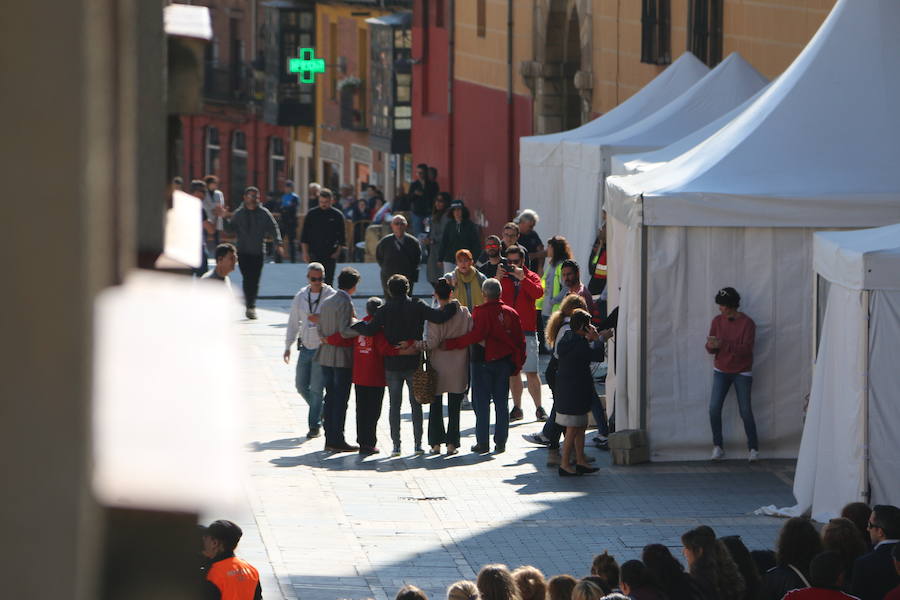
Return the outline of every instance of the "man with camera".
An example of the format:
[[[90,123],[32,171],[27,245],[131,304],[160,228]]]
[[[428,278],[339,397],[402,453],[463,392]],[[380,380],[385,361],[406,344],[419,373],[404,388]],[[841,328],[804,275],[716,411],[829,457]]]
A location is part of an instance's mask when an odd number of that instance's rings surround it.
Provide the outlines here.
[[[538,361],[539,355],[536,328],[536,301],[543,296],[543,289],[540,277],[526,266],[526,255],[524,249],[517,245],[510,245],[506,250],[497,267],[497,278],[501,283],[502,290],[501,301],[513,308],[518,313],[525,340],[526,356],[522,370],[525,374],[528,389],[535,405],[537,420],[544,421],[548,417],[541,404],[541,384],[538,372]],[[516,374],[510,377],[510,388],[512,392],[514,406],[510,413],[510,422],[523,419],[523,412],[521,407],[523,388],[521,377]]]

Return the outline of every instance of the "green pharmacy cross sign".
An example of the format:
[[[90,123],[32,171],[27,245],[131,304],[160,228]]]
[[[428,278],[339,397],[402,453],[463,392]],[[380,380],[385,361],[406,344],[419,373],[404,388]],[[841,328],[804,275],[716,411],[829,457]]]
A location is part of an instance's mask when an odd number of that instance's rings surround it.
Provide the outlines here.
[[[324,59],[318,58],[314,58],[314,48],[302,48],[300,51],[300,58],[289,58],[288,69],[290,73],[300,73],[299,80],[302,83],[315,83],[315,73],[325,73],[325,63]]]

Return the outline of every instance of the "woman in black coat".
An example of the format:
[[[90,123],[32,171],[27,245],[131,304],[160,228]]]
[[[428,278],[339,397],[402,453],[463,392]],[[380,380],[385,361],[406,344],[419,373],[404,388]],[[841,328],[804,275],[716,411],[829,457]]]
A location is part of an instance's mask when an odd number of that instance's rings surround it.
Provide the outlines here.
[[[562,328],[555,343],[556,351],[559,358],[554,398],[557,424],[566,427],[560,467],[558,471],[560,476],[570,476],[596,472],[597,468],[590,467],[584,452],[584,436],[588,423],[588,417],[596,392],[590,366],[592,361],[602,361],[604,357],[604,342],[612,336],[611,329],[599,333],[591,323],[591,316],[586,310],[577,309],[571,316],[568,329]],[[575,468],[571,470],[571,456],[574,448],[576,459]]]

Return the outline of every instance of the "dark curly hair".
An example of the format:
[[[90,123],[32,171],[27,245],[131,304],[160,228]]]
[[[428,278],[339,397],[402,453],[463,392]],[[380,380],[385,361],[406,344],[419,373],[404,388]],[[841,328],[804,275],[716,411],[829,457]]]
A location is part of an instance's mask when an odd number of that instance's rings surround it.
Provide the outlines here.
[[[780,532],[776,547],[776,561],[778,566],[786,567],[791,565],[800,570],[808,579],[809,571],[809,564],[813,557],[822,552],[822,544],[818,533],[809,520],[801,517],[794,517],[787,521]]]
[[[824,550],[836,553],[840,556],[845,579],[850,573],[856,559],[867,552],[867,546],[856,525],[848,518],[836,518],[830,520],[824,527],[822,531],[822,542]]]
[[[721,537],[721,542],[725,545],[731,556],[737,565],[742,577],[744,578],[746,592],[745,596],[748,600],[757,598],[761,584],[761,579],[749,550],[738,535]]]
[[[641,559],[647,569],[653,576],[657,582],[661,591],[665,593],[670,600],[693,600],[696,596],[691,589],[691,582],[682,565],[671,553],[668,547],[661,544],[650,544],[643,548]]]
[[[743,598],[745,593],[745,583],[736,564],[724,544],[717,539],[713,529],[704,524],[689,531],[682,535],[682,544],[691,551],[695,558],[690,568],[690,574],[715,597],[732,599],[737,598]]]

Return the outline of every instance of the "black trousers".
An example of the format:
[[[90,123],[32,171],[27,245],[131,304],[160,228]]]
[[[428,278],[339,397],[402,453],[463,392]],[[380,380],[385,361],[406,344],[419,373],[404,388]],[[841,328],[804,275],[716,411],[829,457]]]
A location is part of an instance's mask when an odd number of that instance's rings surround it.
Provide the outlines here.
[[[263,256],[243,253],[239,255],[238,265],[240,269],[243,281],[242,285],[245,298],[245,303],[247,308],[255,308],[257,298],[259,289],[259,283],[263,266]]]
[[[336,260],[329,257],[319,257],[311,254],[310,257],[311,262],[319,262],[325,267],[324,282],[330,286],[334,287],[334,280],[336,265]]]
[[[282,233],[284,242],[287,247],[289,259],[292,263],[296,262],[297,245],[296,244],[296,235],[297,225],[296,221],[292,222],[288,221],[282,221]]]
[[[376,430],[382,409],[382,404],[385,388],[381,387],[365,386],[356,384],[356,411],[357,443],[362,448],[375,448],[377,444]]]
[[[430,405],[428,425],[428,445],[433,446],[444,443],[453,445],[458,448],[460,444],[460,412],[464,393],[448,393],[448,421],[446,431],[444,427],[442,395],[437,395]]]

